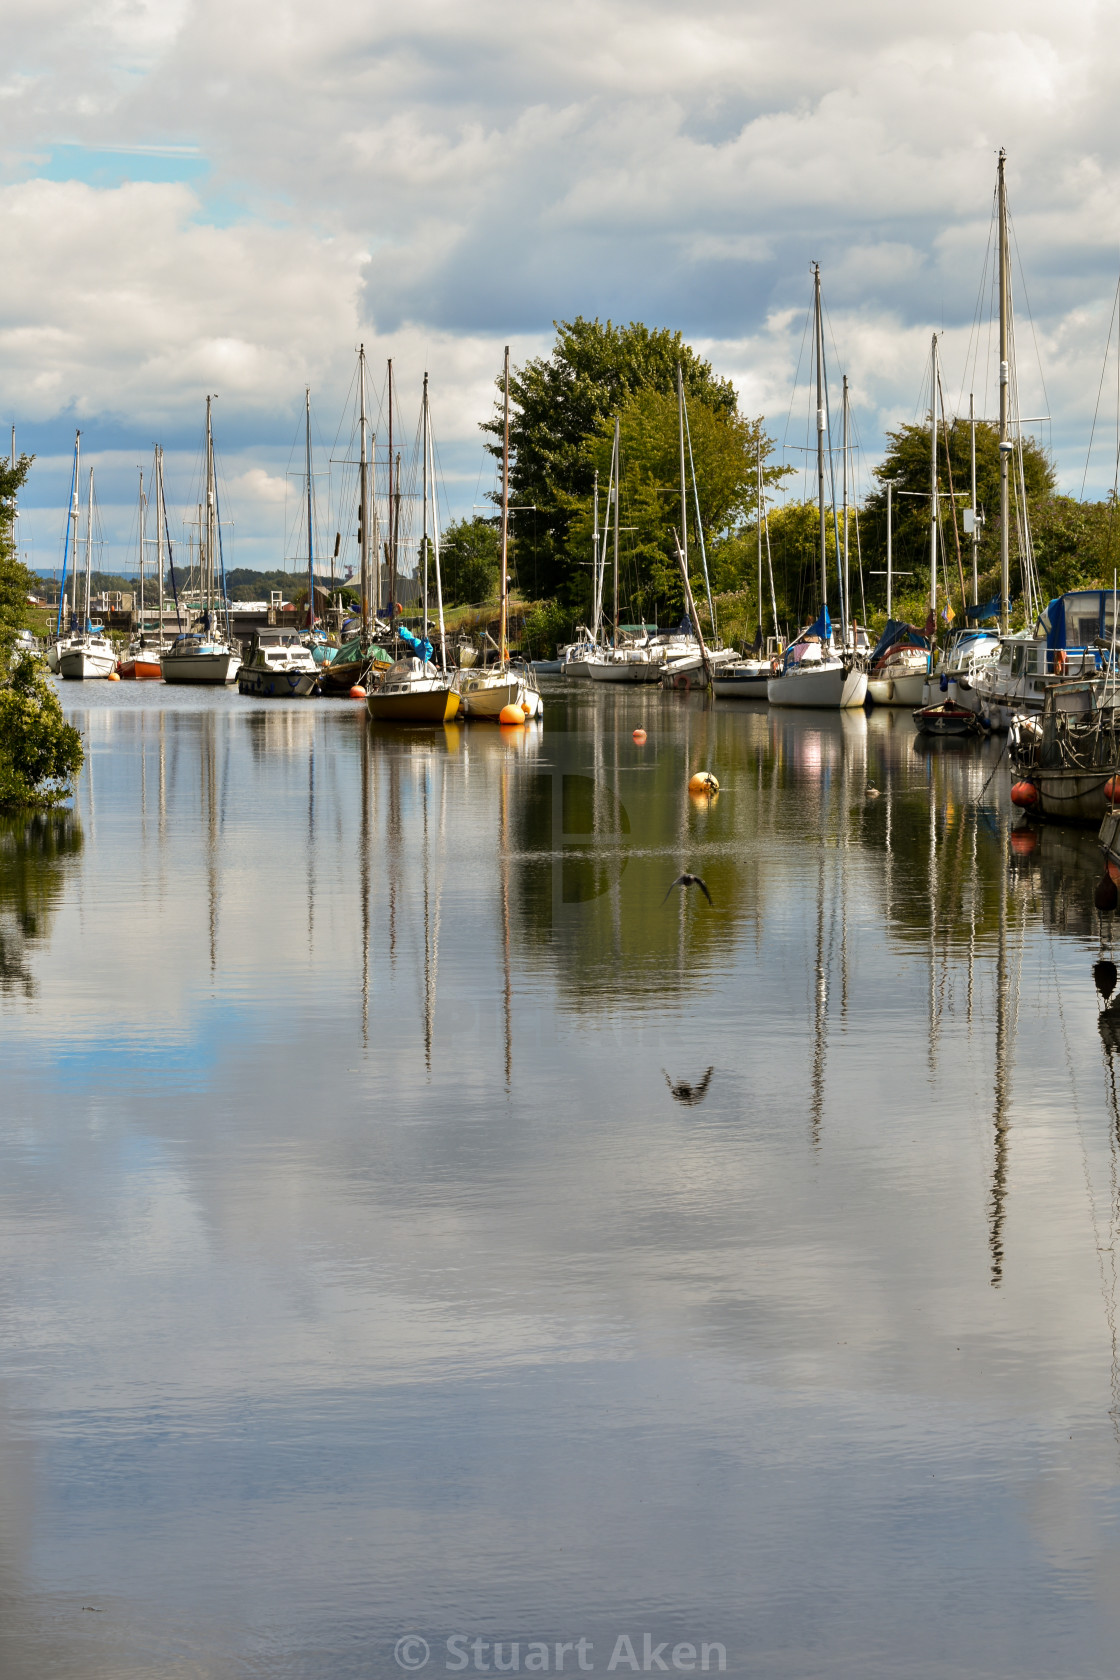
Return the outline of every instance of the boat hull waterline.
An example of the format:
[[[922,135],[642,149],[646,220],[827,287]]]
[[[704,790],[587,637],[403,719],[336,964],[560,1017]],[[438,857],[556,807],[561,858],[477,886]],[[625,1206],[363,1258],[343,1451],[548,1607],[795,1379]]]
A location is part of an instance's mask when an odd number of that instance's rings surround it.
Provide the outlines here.
[[[856,669],[847,669],[838,664],[811,667],[807,669],[796,668],[768,680],[766,690],[771,706],[786,706],[800,708],[845,709],[862,707],[867,697],[867,672]]]

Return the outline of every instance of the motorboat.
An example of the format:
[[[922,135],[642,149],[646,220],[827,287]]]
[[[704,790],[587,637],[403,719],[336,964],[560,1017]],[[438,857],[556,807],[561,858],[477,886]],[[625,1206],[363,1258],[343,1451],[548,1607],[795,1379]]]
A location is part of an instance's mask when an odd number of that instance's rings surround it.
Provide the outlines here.
[[[453,720],[460,711],[460,695],[450,678],[431,662],[415,656],[407,656],[396,661],[376,689],[366,697],[367,714],[374,721],[439,723]]]
[[[204,631],[185,633],[176,637],[161,656],[160,665],[164,681],[170,684],[200,684],[219,686],[235,682],[241,663],[241,654],[220,638]]]
[[[313,649],[307,646],[296,631],[271,628],[257,630],[252,635],[248,655],[236,675],[239,694],[260,697],[305,697],[318,692],[320,669],[315,660]]]
[[[916,708],[912,714],[919,734],[939,736],[978,736],[987,733],[980,717],[976,712],[952,699],[946,699],[938,703]]]
[[[61,677],[72,680],[106,679],[117,669],[117,653],[111,642],[104,634],[101,626],[94,625],[87,631],[73,635],[59,656],[58,671]]]

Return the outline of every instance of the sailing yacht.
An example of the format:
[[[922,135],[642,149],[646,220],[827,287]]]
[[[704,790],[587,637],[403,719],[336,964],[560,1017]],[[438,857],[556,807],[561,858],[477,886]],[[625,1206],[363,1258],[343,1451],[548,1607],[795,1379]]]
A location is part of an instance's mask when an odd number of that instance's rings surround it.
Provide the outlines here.
[[[220,542],[212,419],[212,398],[208,395],[206,401],[206,500],[200,530],[200,570],[202,578],[202,610],[197,628],[178,635],[160,657],[161,671],[165,682],[219,686],[234,682],[241,664],[241,657],[233,643],[228,624],[228,607],[224,598],[224,569],[221,565]],[[220,618],[225,617],[225,630],[221,628]]]
[[[366,699],[367,714],[372,720],[392,722],[449,722],[458,715],[461,705],[460,693],[446,671],[446,637],[443,610],[433,453],[428,396],[428,375],[424,375],[422,414],[423,485],[422,561],[423,565],[423,638],[408,637],[405,645],[416,649],[399,658]],[[428,559],[430,546],[434,564],[439,623],[440,661],[438,666],[432,661],[433,648],[427,638]],[[433,540],[428,533],[429,487],[433,525]]]
[[[509,346],[505,347],[504,366],[503,435],[503,465],[501,519],[501,540],[500,619],[498,657],[495,664],[461,671],[457,682],[463,711],[468,718],[480,718],[498,721],[503,710],[511,705],[530,715],[539,715],[543,707],[535,679],[527,668],[512,665],[509,658],[508,639],[509,411]]]
[[[139,535],[139,564],[137,629],[126,655],[120,665],[120,675],[123,680],[162,680],[160,661],[162,649],[162,573],[160,585],[160,615],[158,631],[154,635],[145,628],[144,616],[145,594],[145,562],[147,501],[144,490],[144,474],[140,470],[138,515]],[[161,563],[159,557],[159,542],[157,536],[157,566]]]
[[[58,671],[63,678],[78,680],[107,677],[116,670],[117,656],[111,642],[104,635],[102,626],[93,624],[91,618],[91,589],[92,533],[94,509],[94,472],[92,466],[89,470],[86,537],[84,629],[73,634],[58,656]]]
[[[816,621],[799,635],[786,650],[779,672],[767,680],[767,697],[772,706],[842,709],[862,707],[867,695],[867,671],[857,650],[858,640],[849,641],[846,622],[845,587],[841,552],[837,550],[841,615],[841,650],[835,648],[826,598]],[[827,528],[825,494],[826,382],[819,264],[814,264],[814,355],[816,375],[818,510],[821,596],[827,589]]]
[[[76,575],[79,514],[80,430],[76,434],[71,489],[68,510],[55,638],[47,650],[46,657],[49,670],[58,675],[60,658],[77,629],[77,582]],[[67,581],[68,561],[70,565],[71,611],[67,619]]]

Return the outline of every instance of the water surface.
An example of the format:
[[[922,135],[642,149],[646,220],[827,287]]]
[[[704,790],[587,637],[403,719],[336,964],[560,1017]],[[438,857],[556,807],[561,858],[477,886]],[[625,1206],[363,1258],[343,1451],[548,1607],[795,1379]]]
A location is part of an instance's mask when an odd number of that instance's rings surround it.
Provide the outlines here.
[[[1118,1615],[1116,1242],[1120,1190],[1115,1072],[1120,1025],[1097,1015],[1093,836],[1012,833],[1000,745],[920,749],[906,714],[819,716],[653,693],[554,688],[543,728],[377,731],[350,702],[266,702],[145,685],[63,687],[90,752],[72,815],[5,823],[0,834],[0,1594],[0,1672],[15,1679],[331,1680],[400,1674],[397,1639],[423,1636],[431,1674],[527,1664],[532,1641],[566,1671],[630,1672],[699,1663],[747,1676],[1093,1676],[1114,1672]],[[714,905],[665,890],[682,869],[704,877]],[[686,792],[698,767],[721,779],[713,802]]]

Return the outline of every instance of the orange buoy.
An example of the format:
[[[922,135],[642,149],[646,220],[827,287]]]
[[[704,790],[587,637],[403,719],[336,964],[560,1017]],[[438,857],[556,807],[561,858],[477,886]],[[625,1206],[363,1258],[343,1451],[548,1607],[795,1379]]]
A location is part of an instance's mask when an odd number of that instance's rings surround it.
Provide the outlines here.
[[[526,714],[520,705],[507,704],[503,706],[499,715],[500,723],[508,726],[523,725],[526,720]]]
[[[1030,807],[1036,804],[1039,796],[1037,787],[1029,781],[1023,780],[1014,784],[1011,789],[1010,795],[1012,803],[1022,808]]]
[[[533,710],[531,702],[526,698],[520,705],[526,719],[529,719],[533,714]]]
[[[365,688],[359,685],[353,685],[349,691],[349,697],[353,699],[365,699],[367,695]]]
[[[647,733],[643,728],[638,728],[633,731],[633,739],[636,744],[644,744],[647,739]]]
[[[719,782],[710,771],[701,771],[693,775],[690,779],[688,786],[690,793],[713,795],[719,791]]]
[[[1110,804],[1115,804],[1120,797],[1120,778],[1113,776],[1106,781],[1104,788],[1104,793],[1106,798]]]
[[[108,675],[108,681],[120,681],[121,679],[119,672],[115,671],[111,671]]]
[[[1107,871],[1115,883],[1120,887],[1120,866],[1110,858],[1107,863]]]

